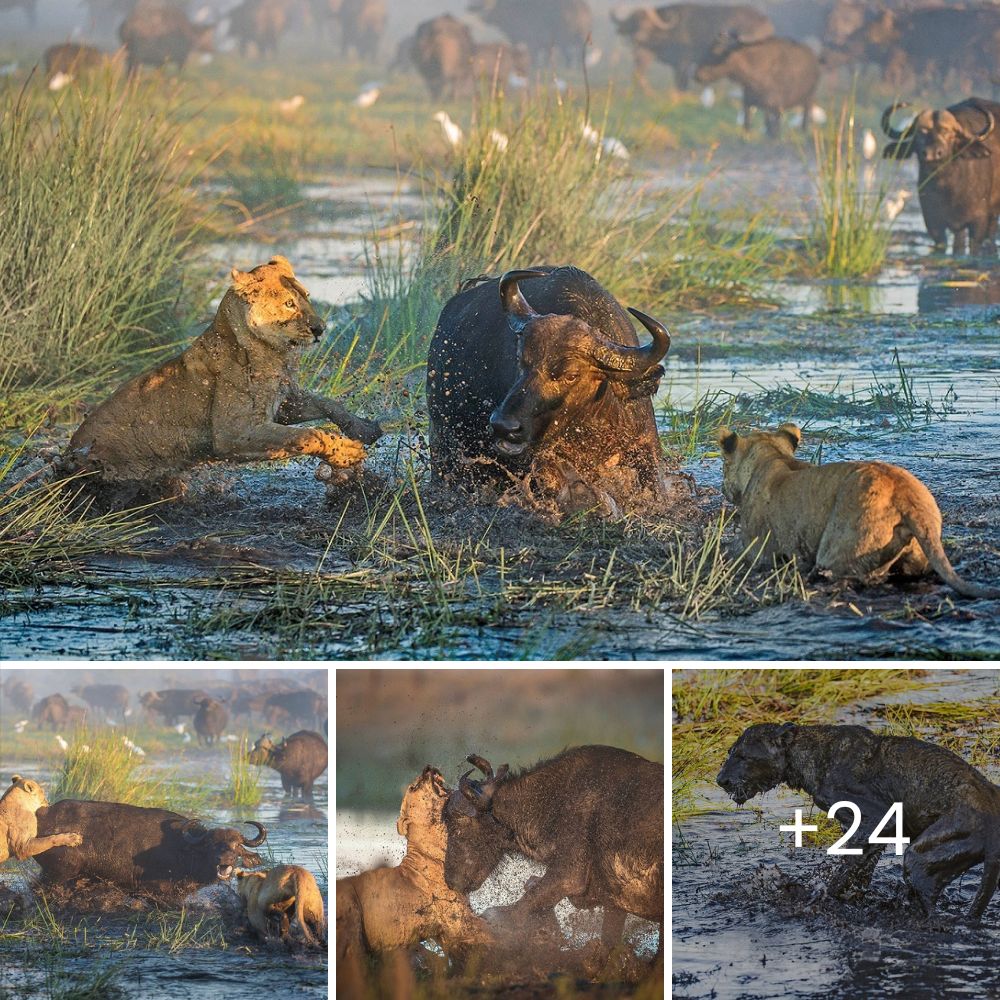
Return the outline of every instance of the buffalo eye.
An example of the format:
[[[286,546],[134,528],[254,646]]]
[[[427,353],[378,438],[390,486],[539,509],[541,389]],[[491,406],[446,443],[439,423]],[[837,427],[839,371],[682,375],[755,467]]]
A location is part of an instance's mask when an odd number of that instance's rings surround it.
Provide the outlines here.
[[[567,371],[558,376],[558,381],[568,384],[575,383],[579,378],[579,372],[575,371]]]

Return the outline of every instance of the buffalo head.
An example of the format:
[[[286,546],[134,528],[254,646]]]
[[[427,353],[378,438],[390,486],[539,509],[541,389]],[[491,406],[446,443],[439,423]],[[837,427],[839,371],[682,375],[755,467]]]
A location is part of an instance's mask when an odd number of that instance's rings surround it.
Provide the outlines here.
[[[471,769],[461,777],[458,789],[450,794],[444,813],[448,836],[445,864],[445,879],[448,886],[457,892],[468,893],[479,888],[497,866],[506,850],[514,850],[514,839],[511,831],[494,817],[492,810],[493,796],[497,788],[507,777],[509,765],[503,764],[495,775],[489,762],[476,755],[469,755],[466,759],[486,775],[484,780],[470,780]]]
[[[646,44],[652,41],[666,41],[676,28],[681,15],[676,11],[668,9],[658,10],[654,7],[640,7],[630,11],[611,10],[610,16],[619,34],[638,45]]]
[[[247,839],[235,828],[204,829],[196,820],[189,820],[180,827],[181,838],[191,847],[191,855],[197,859],[198,876],[204,878],[206,884],[225,870],[237,867],[260,867],[264,860],[257,854],[246,848],[260,846],[266,840],[267,832],[263,825],[255,821],[244,821],[244,825],[251,825],[257,829],[258,835],[252,839]]]
[[[884,110],[881,121],[882,129],[891,141],[882,153],[885,159],[904,159],[915,153],[922,164],[943,164],[955,158],[984,158],[992,154],[985,141],[995,127],[994,115],[986,108],[979,109],[985,123],[979,132],[971,131],[949,110],[936,110],[926,109],[917,114],[908,126],[900,131],[891,125],[892,116],[898,109],[908,106],[905,102],[895,102]]]
[[[573,426],[577,415],[600,402],[609,391],[624,399],[635,399],[654,393],[664,369],[658,364],[670,347],[670,335],[662,324],[633,308],[628,310],[652,334],[652,342],[646,347],[627,347],[609,340],[583,320],[570,315],[540,315],[531,307],[518,287],[521,280],[545,276],[545,271],[515,270],[506,272],[499,282],[499,293],[508,324],[516,335],[518,368],[516,381],[490,416],[496,450],[507,456],[516,456]]]
[[[252,748],[248,753],[246,758],[248,763],[260,766],[269,764],[277,749],[270,736],[270,733],[265,733],[257,740]]]

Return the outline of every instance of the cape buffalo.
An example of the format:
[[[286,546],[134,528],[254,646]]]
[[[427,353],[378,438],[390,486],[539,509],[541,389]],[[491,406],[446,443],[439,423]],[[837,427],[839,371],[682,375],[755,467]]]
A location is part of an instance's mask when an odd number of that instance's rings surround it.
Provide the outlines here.
[[[218,701],[207,696],[197,702],[199,707],[193,719],[193,725],[200,743],[208,745],[218,742],[229,721],[229,714],[225,707]]]
[[[625,310],[593,277],[573,267],[545,267],[528,271],[516,270],[459,291],[443,308],[429,349],[427,383],[432,474],[452,485],[479,490],[483,485],[509,489],[513,479],[532,498],[539,492],[562,513],[599,506],[608,513],[662,506],[669,495],[651,401],[664,369],[660,364],[670,345],[670,335],[659,322],[631,308],[631,312],[652,335],[652,343],[642,348]],[[518,285],[531,279],[525,298]]]
[[[253,46],[258,56],[276,55],[280,38],[287,28],[290,5],[288,0],[244,0],[239,5],[228,11],[229,25],[229,34],[238,41],[241,53],[245,58]]]
[[[58,73],[63,73],[74,77],[93,71],[112,66],[112,57],[107,53],[93,46],[74,43],[64,43],[48,47],[43,54],[46,78],[50,78]]]
[[[280,692],[268,695],[264,702],[262,713],[271,725],[275,725],[288,721],[296,723],[319,726],[327,711],[327,697],[312,691],[304,690],[302,691]]]
[[[547,0],[543,3],[533,0],[477,0],[468,6],[469,11],[478,15],[483,21],[496,27],[513,43],[526,45],[537,63],[549,62],[555,49],[560,51],[566,64],[575,64],[580,60],[583,47],[592,30],[592,13],[586,0]]]
[[[749,133],[753,107],[760,107],[764,112],[768,137],[779,138],[782,111],[801,105],[803,131],[809,128],[814,94],[819,77],[819,65],[816,55],[806,46],[788,38],[771,38],[749,44],[730,37],[720,39],[695,72],[696,81],[707,83],[726,77],[743,87],[743,128]]]
[[[547,866],[544,876],[530,880],[519,902],[497,912],[515,928],[530,927],[540,917],[552,927],[555,922],[553,907],[564,898],[580,908],[604,907],[602,942],[607,950],[619,942],[627,913],[661,923],[660,948],[664,902],[663,838],[664,796],[664,767],[621,749],[605,746],[575,747],[513,775],[504,764],[495,774],[489,762],[474,754],[466,759],[485,774],[485,780],[470,780],[466,771],[444,810],[448,833],[444,877],[449,887],[465,894],[479,888],[507,852],[519,852]]]
[[[268,734],[261,735],[246,758],[250,764],[267,766],[279,772],[285,795],[294,797],[297,790],[303,799],[311,800],[313,783],[326,769],[328,764],[328,746],[318,733],[302,730],[287,737],[276,746]]]
[[[32,710],[32,719],[41,727],[48,726],[54,731],[66,726],[69,715],[69,706],[65,698],[59,692],[45,697],[35,704]]]
[[[202,699],[209,697],[208,693],[199,689],[173,689],[145,693],[140,696],[140,703],[149,712],[156,712],[164,716],[164,721],[169,725],[175,725],[179,715],[193,715],[199,708],[198,702]]]
[[[339,12],[341,28],[341,47],[342,55],[347,56],[352,48],[361,60],[373,60],[377,57],[379,44],[385,31],[387,14],[385,0],[342,0]]]
[[[111,684],[93,684],[95,685],[75,686],[71,689],[73,694],[77,695],[93,709],[97,710],[101,716],[106,718],[110,714],[116,714],[123,718],[129,704],[130,696],[128,689],[121,685]]]
[[[654,7],[639,7],[626,14],[610,13],[618,33],[632,44],[636,80],[645,92],[651,91],[645,74],[654,59],[672,67],[677,89],[687,89],[694,69],[708,54],[718,36],[732,34],[744,41],[756,41],[773,35],[773,25],[769,18],[747,5],[710,5],[691,3],[681,3]]]
[[[50,882],[62,882],[82,876],[110,881],[128,890],[144,883],[165,882],[212,884],[217,878],[219,866],[258,867],[263,863],[261,857],[246,849],[264,844],[268,832],[259,822],[246,821],[247,825],[256,827],[258,835],[249,840],[234,828],[207,829],[197,821],[164,809],[146,808],[120,803],[66,799],[37,812],[39,835],[49,835],[69,828],[83,835],[83,846],[74,849],[58,848],[36,858],[43,870],[43,877]]]
[[[192,51],[211,52],[213,48],[214,25],[193,24],[182,9],[159,0],[140,0],[119,28],[119,36],[127,51],[128,68],[131,73],[141,65],[163,66],[172,61],[181,70]]]
[[[27,682],[10,675],[4,682],[2,688],[2,707],[10,706],[19,713],[25,713],[31,709],[34,698],[34,688]]]
[[[942,110],[922,110],[902,132],[891,125],[892,114],[903,105],[897,102],[884,110],[881,127],[891,141],[882,153],[886,159],[903,159],[915,154],[918,161],[918,194],[925,225],[937,251],[946,253],[948,231],[954,233],[953,254],[965,254],[968,239],[972,253],[994,254],[998,216],[1000,212],[1000,136],[994,131],[1000,104],[973,97]]]
[[[452,15],[444,14],[423,22],[417,27],[410,51],[411,60],[425,82],[432,98],[453,100],[459,96],[471,92],[472,80],[471,62],[475,46],[469,28]]]

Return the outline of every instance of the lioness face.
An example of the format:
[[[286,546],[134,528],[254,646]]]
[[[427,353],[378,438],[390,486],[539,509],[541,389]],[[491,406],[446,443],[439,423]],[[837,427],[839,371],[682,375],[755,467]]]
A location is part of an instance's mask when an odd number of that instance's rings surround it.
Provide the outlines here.
[[[743,437],[722,426],[716,434],[723,456],[723,494],[731,503],[740,504],[746,489],[757,468],[769,458],[780,456],[787,458],[792,457],[801,439],[801,431],[795,424],[783,424],[775,431],[755,431]]]
[[[290,264],[284,257],[276,256],[266,264],[256,267],[249,272],[232,271],[233,290],[245,307],[245,320],[251,335],[282,352],[305,347],[317,342],[326,329],[310,303],[306,289],[296,279]]]
[[[758,724],[748,728],[731,747],[726,761],[717,777],[717,783],[740,805],[756,795],[770,790],[784,781],[787,767],[787,751],[793,736],[794,727],[790,725]]]
[[[403,799],[397,825],[397,832],[403,836],[408,836],[409,827],[424,829],[439,827],[444,837],[443,810],[449,794],[443,776],[437,769],[427,765],[419,778],[408,787]]]
[[[0,801],[10,796],[12,800],[17,799],[20,806],[34,812],[44,806],[48,806],[47,798],[41,786],[36,782],[30,779],[25,779],[18,775],[13,775],[11,784]]]

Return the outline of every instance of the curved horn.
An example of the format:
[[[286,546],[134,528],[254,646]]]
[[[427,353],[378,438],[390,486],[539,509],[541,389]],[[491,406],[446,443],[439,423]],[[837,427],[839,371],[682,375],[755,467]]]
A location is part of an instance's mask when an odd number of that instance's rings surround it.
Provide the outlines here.
[[[477,781],[469,780],[470,770],[461,776],[459,780],[459,789],[463,796],[479,811],[484,811],[490,808],[492,793],[486,789]]]
[[[247,847],[253,847],[260,846],[265,840],[267,836],[266,828],[258,822],[254,821],[242,821],[242,825],[251,825],[257,828],[258,836],[252,840],[247,840],[246,838],[242,838],[243,845]]]
[[[191,844],[197,844],[204,840],[208,835],[208,829],[203,829],[200,835],[194,836],[191,831],[192,827],[201,826],[197,820],[189,819],[180,827],[180,833],[184,840]]]
[[[670,334],[662,323],[631,307],[627,310],[635,317],[652,336],[652,342],[644,347],[627,347],[602,338],[600,343],[592,352],[593,359],[603,369],[624,374],[631,373],[639,376],[644,374],[661,360],[668,351],[671,341]]]
[[[494,772],[491,764],[484,758],[475,754],[470,754],[465,759],[471,763],[485,775],[488,781],[494,779]]]
[[[677,18],[673,15],[669,21],[662,17],[656,7],[651,6],[645,9],[647,15],[657,28],[664,30],[672,30]]]
[[[883,131],[889,139],[895,142],[901,140],[909,129],[902,131],[896,129],[891,126],[891,119],[894,113],[898,110],[910,106],[910,102],[896,102],[884,109],[881,118],[881,126]]]
[[[987,124],[984,130],[978,133],[975,133],[975,137],[978,141],[982,141],[990,135],[995,126],[995,119],[991,111],[987,108],[977,105],[977,109],[981,111],[987,118]]]
[[[538,315],[525,299],[518,286],[519,281],[531,277],[544,277],[546,273],[538,270],[509,270],[501,277],[498,287],[502,308],[510,323],[516,332],[520,332],[530,319],[534,318]]]

